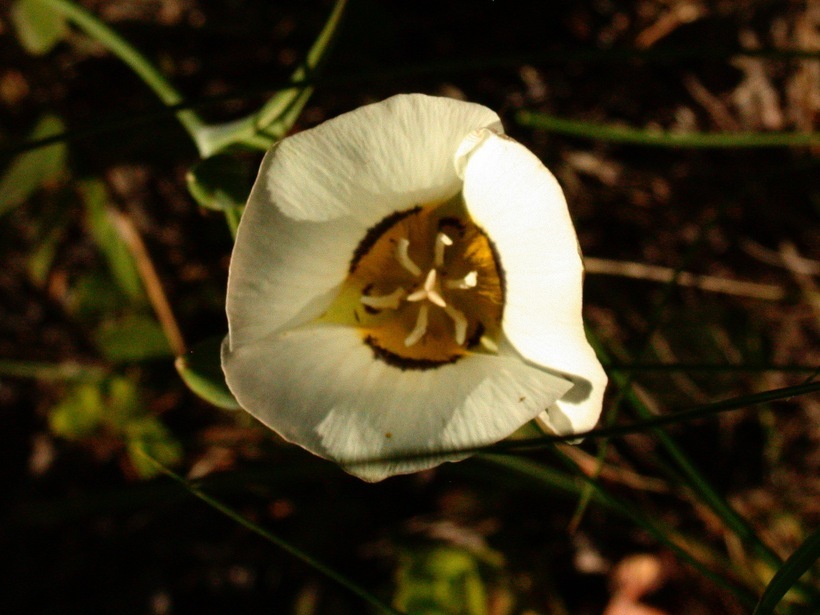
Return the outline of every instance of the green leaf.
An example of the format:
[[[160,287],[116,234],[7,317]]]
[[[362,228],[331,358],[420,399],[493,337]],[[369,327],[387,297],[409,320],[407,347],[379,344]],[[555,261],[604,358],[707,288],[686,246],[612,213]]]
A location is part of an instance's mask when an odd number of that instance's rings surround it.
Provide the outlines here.
[[[45,282],[51,269],[59,243],[62,239],[63,235],[63,229],[59,228],[54,228],[46,235],[34,249],[27,260],[27,265],[29,273],[35,284],[42,286]]]
[[[399,568],[396,575],[397,587],[394,602],[395,607],[407,613],[423,613],[431,615],[486,615],[489,611],[487,594],[477,561],[471,553],[454,547],[441,546],[414,549],[406,551],[401,555]]]
[[[79,183],[79,191],[86,209],[86,214],[89,230],[98,247],[104,256],[109,269],[118,286],[133,300],[144,300],[144,292],[139,272],[130,251],[120,235],[109,212],[107,191],[105,186],[100,180],[90,180]]]
[[[784,563],[770,581],[752,615],[769,615],[775,612],[775,608],[786,594],[809,568],[815,564],[820,556],[820,530],[815,530],[802,544]]]
[[[145,409],[139,394],[137,384],[134,380],[124,377],[113,377],[107,383],[105,403],[106,411],[103,422],[115,433],[123,433],[136,417],[143,417]]]
[[[0,217],[23,203],[42,185],[57,178],[65,169],[67,149],[64,143],[60,142],[27,152],[19,156],[5,171],[0,179]],[[29,136],[32,141],[64,132],[64,124],[58,117],[47,115],[40,119]]]
[[[16,31],[19,42],[28,52],[34,55],[42,55],[47,53],[67,34],[67,25],[63,16],[37,0],[17,0],[10,9],[10,17]]]
[[[200,205],[209,209],[223,211],[244,205],[250,192],[250,185],[248,169],[234,156],[227,154],[217,154],[199,162],[190,169],[186,177],[189,192]]]
[[[128,307],[124,296],[112,282],[106,271],[89,271],[87,272],[79,272],[71,287],[66,306],[72,316],[78,320],[95,324],[110,314]]]
[[[84,383],[73,387],[63,400],[53,407],[48,417],[48,421],[51,432],[56,435],[71,440],[79,440],[92,434],[98,429],[104,416],[105,406],[100,389],[97,385]]]
[[[186,355],[178,357],[175,364],[176,368],[186,385],[197,395],[216,406],[227,410],[238,410],[240,406],[228,388],[222,371],[220,353],[222,337],[213,337],[205,340],[193,346]]]
[[[160,325],[152,317],[143,315],[129,315],[117,321],[109,321],[96,331],[95,340],[100,350],[109,361],[116,362],[128,362],[141,361],[169,357],[173,354],[166,337]]]
[[[157,462],[164,466],[175,465],[182,459],[183,451],[180,444],[160,420],[153,416],[143,416],[138,419],[130,421],[125,429],[126,439],[126,448],[131,462],[141,478],[150,478],[160,473]],[[146,453],[152,459],[146,458]]]

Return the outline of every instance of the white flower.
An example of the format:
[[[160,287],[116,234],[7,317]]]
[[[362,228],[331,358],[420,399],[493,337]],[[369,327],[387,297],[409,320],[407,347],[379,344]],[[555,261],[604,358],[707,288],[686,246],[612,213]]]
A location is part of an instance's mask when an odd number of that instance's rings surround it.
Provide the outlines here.
[[[286,439],[318,455],[341,463],[349,472],[371,482],[467,457],[450,451],[495,443],[536,417],[554,433],[578,433],[594,426],[600,413],[606,377],[585,336],[581,316],[583,270],[577,242],[562,191],[552,175],[527,148],[503,135],[498,116],[485,107],[455,100],[417,95],[401,95],[353,111],[281,141],[266,155],[239,227],[230,269],[227,296],[229,334],[224,343],[222,362],[228,385],[243,408]],[[355,462],[386,458],[380,464]]]

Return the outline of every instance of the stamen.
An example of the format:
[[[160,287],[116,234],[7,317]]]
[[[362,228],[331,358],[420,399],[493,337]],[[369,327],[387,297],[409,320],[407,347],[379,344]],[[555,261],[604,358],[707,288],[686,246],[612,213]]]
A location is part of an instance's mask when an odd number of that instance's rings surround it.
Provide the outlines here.
[[[435,269],[431,269],[428,273],[424,283],[423,288],[416,291],[407,296],[407,300],[412,302],[425,300],[426,299],[440,307],[445,307],[446,303],[439,291],[437,281],[437,274]]]
[[[442,267],[444,263],[444,253],[445,247],[453,245],[453,241],[450,237],[443,233],[439,232],[436,236],[434,250],[434,267]]]
[[[445,286],[449,289],[467,289],[474,288],[477,284],[477,271],[471,271],[460,280],[449,280],[445,282]]]
[[[447,306],[443,308],[445,312],[453,321],[455,326],[455,338],[458,345],[463,345],[466,339],[466,331],[467,333],[468,322],[464,314],[451,306]]]
[[[415,326],[403,343],[408,347],[415,344],[423,337],[427,330],[428,320],[428,306],[424,303],[420,308]]]
[[[408,239],[404,238],[400,238],[396,246],[396,250],[395,254],[398,261],[406,270],[415,276],[419,276],[421,274],[421,270],[411,259],[408,253],[409,246],[410,244]]]
[[[485,335],[480,338],[480,344],[489,351],[493,353],[498,353],[498,345],[489,337]]]
[[[391,293],[387,295],[378,296],[362,295],[360,298],[361,303],[369,307],[377,309],[398,309],[401,301],[407,292],[402,287],[398,287]]]

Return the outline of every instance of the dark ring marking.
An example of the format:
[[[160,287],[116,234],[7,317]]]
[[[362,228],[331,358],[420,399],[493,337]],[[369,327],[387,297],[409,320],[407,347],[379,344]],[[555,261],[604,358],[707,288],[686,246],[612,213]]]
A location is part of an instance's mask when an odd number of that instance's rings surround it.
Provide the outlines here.
[[[421,205],[410,209],[393,213],[383,219],[371,228],[367,230],[365,236],[355,249],[349,267],[349,273],[352,274],[359,262],[373,247],[381,237],[385,233],[397,223],[406,218],[421,211]]]
[[[439,368],[445,365],[453,364],[465,355],[454,355],[445,360],[439,361],[424,359],[408,359],[394,353],[379,346],[373,336],[367,336],[364,341],[370,346],[373,351],[375,358],[382,361],[387,364],[400,369],[403,371],[410,370],[426,370]]]

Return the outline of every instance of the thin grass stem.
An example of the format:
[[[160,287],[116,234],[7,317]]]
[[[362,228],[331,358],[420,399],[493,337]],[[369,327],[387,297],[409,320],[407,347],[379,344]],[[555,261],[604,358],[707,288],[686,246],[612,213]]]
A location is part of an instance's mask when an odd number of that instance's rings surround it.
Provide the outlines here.
[[[659,130],[634,128],[611,124],[606,124],[563,118],[534,111],[522,110],[516,114],[515,121],[522,126],[570,136],[602,141],[643,146],[674,148],[734,148],[785,147],[800,147],[820,145],[820,133],[815,132],[800,133],[796,132],[744,132],[730,133],[676,132]]]
[[[140,453],[162,473],[174,480],[190,493],[233,521],[251,531],[301,561],[382,612],[397,615],[402,613],[386,604],[368,591],[337,571],[301,550],[290,543],[243,516],[238,512],[195,486],[159,462],[143,450],[139,449]]]

